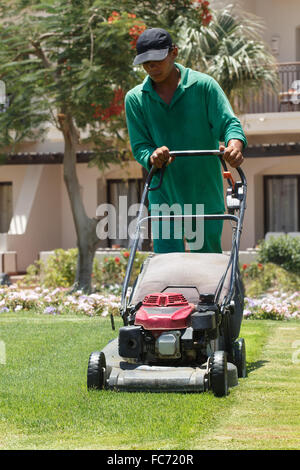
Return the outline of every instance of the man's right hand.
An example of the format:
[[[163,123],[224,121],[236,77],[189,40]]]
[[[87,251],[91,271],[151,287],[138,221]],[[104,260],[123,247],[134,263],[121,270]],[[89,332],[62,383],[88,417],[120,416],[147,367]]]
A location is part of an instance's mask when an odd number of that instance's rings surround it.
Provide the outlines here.
[[[170,157],[169,150],[167,147],[163,146],[164,147],[157,148],[150,157],[150,161],[151,165],[153,165],[157,168],[162,168],[164,164],[170,165],[169,164],[174,161],[175,157],[171,156]]]

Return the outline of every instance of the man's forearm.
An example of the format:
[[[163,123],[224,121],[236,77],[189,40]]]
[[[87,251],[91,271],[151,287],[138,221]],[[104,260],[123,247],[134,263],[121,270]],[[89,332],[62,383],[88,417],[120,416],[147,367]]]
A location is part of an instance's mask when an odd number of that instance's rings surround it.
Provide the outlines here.
[[[230,139],[228,143],[228,147],[231,146],[237,149],[241,152],[242,152],[244,148],[244,144],[243,141],[242,141],[238,139]]]

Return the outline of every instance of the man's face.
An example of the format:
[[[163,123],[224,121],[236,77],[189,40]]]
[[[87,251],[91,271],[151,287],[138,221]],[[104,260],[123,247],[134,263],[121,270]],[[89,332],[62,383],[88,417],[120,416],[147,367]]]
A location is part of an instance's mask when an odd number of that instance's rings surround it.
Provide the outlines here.
[[[155,83],[159,83],[164,81],[170,74],[173,69],[175,60],[177,56],[177,49],[175,46],[168,54],[164,60],[158,61],[152,61],[146,62],[142,64],[144,69],[150,77]]]

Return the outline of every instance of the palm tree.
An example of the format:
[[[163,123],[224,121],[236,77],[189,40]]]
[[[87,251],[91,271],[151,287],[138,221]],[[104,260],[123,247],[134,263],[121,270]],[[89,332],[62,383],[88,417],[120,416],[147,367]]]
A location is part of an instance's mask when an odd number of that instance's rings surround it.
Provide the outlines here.
[[[234,108],[238,112],[242,112],[250,97],[253,98],[263,87],[267,92],[276,93],[279,89],[279,79],[277,71],[275,58],[261,39],[263,25],[259,18],[244,12],[237,12],[235,7],[230,5],[221,10],[214,11],[213,18],[208,26],[190,27],[183,25],[181,32],[179,46],[182,56],[185,65],[206,73],[216,79],[223,89]]]

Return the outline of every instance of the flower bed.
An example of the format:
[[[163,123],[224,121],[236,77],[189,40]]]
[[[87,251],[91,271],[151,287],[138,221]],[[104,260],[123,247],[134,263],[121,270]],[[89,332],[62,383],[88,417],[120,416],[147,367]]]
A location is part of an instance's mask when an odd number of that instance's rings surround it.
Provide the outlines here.
[[[86,296],[82,291],[71,292],[75,278],[77,255],[77,249],[63,250],[58,248],[45,264],[39,261],[29,267],[26,276],[16,284],[0,287],[0,313],[11,311],[15,312],[22,311],[34,310],[38,313],[55,315],[62,314],[83,314],[91,316],[99,315],[104,316],[111,314],[115,315],[119,313],[121,289],[130,253],[126,250],[120,252],[119,256],[109,256],[99,263],[95,259],[92,277],[92,288],[96,292]],[[132,270],[132,279],[134,280],[140,271],[142,263],[148,255],[137,251]]]
[[[117,314],[119,310],[119,296],[108,291],[101,293],[95,293],[88,295],[83,294],[81,290],[70,294],[69,289],[63,288],[50,289],[41,287],[37,287],[33,289],[26,289],[20,288],[13,284],[8,287],[4,287],[0,289],[0,313],[11,311],[18,312],[31,310],[35,309],[37,313],[54,315],[63,314],[82,314],[90,316],[94,316],[98,315],[105,316],[109,314]]]
[[[112,285],[107,289],[101,293],[94,293],[87,296],[80,291],[70,294],[68,288],[61,288],[51,289],[40,287],[24,289],[13,284],[12,286],[0,288],[0,313],[11,311],[18,312],[34,310],[38,313],[51,315],[80,314],[91,316],[106,316],[110,314],[118,315],[120,303],[120,287],[118,284]],[[296,292],[292,294],[278,292],[268,293],[259,297],[246,297],[245,301],[244,318],[254,318],[282,320],[287,319],[300,319],[300,292]]]
[[[53,256],[49,258],[47,266],[43,266],[43,279],[36,274],[41,266],[37,264],[30,267],[29,272],[22,282],[0,288],[0,313],[8,311],[24,311],[33,309],[38,313],[55,315],[60,314],[81,314],[93,316],[119,315],[121,288],[124,279],[130,251],[122,251],[119,256],[105,258],[100,265],[95,263],[92,282],[95,293],[87,295],[80,291],[70,294],[74,279],[76,267],[77,250],[67,250],[56,250]],[[300,319],[300,278],[297,273],[291,272],[273,263],[266,263],[254,262],[249,264],[242,264],[240,267],[246,293],[244,314],[244,318],[281,319]],[[137,253],[134,263],[132,280],[136,278],[147,255],[143,253]]]
[[[300,278],[297,273],[289,271],[281,266],[273,263],[267,263],[253,262],[253,263],[241,265],[241,271],[246,293],[244,315],[246,318],[279,319],[291,319],[293,318],[300,319],[300,294],[299,290],[300,282]]]
[[[296,319],[300,319],[300,292],[295,292],[292,294],[283,293],[276,291],[275,292],[266,294],[258,298],[245,297],[245,303],[244,316],[245,318],[266,319],[283,320]]]

